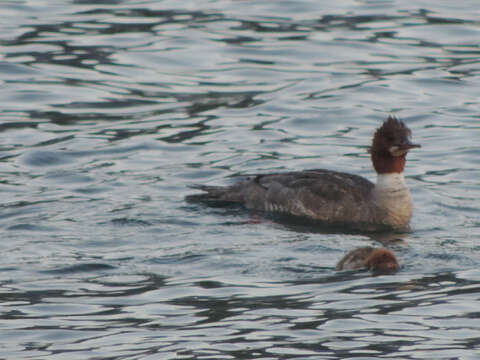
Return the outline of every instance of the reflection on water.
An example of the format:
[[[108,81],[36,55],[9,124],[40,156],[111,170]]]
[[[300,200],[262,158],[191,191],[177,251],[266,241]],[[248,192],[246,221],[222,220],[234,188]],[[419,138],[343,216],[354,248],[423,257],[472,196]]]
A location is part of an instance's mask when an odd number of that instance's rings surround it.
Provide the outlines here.
[[[479,64],[477,4],[472,1],[434,4],[351,1],[333,3],[260,1],[97,1],[43,2],[25,0],[0,3],[0,92],[1,250],[4,255],[0,264],[1,358],[198,359],[379,358],[476,358],[479,352],[478,297],[479,228],[478,111]],[[373,177],[367,149],[373,131],[390,111],[406,121],[424,148],[409,155],[406,174],[416,203],[410,232],[370,234],[326,228],[248,213],[238,208],[208,208],[183,201],[193,183],[222,184],[233,183],[235,175],[323,167]],[[393,276],[374,276],[366,271],[335,272],[335,263],[352,248],[385,245],[394,251],[402,268]]]
[[[245,285],[240,278],[233,279],[234,283],[210,279],[191,281],[167,279],[154,274],[94,276],[75,284],[65,281],[62,289],[45,288],[38,292],[33,283],[26,283],[20,287],[2,286],[10,290],[2,295],[4,322],[22,324],[21,329],[11,329],[8,337],[28,346],[11,350],[10,355],[18,357],[41,356],[58,357],[61,353],[73,351],[75,356],[104,357],[140,356],[197,358],[206,356],[226,358],[297,357],[314,358],[327,355],[339,358],[364,353],[371,357],[386,356],[393,353],[402,358],[428,358],[428,352],[435,351],[436,357],[468,356],[479,344],[478,337],[472,335],[478,332],[478,318],[475,304],[480,284],[468,277],[478,275],[468,271],[457,273],[445,272],[411,279],[386,277],[374,278],[344,273],[308,280],[279,283],[260,282]],[[67,270],[74,277],[84,271],[101,272],[99,267]],[[61,268],[56,276],[67,274]]]

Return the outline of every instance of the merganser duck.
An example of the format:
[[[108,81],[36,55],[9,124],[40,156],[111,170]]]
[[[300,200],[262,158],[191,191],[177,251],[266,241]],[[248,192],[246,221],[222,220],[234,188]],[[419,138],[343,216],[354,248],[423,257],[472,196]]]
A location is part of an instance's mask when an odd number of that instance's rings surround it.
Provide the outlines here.
[[[385,248],[362,247],[353,250],[346,254],[336,265],[336,270],[352,270],[365,268],[375,273],[382,273],[382,274],[398,272],[399,265],[396,256],[389,250]]]
[[[408,151],[422,146],[411,142],[411,131],[404,123],[392,115],[375,132],[370,150],[372,164],[377,173],[376,184],[358,175],[321,169],[248,176],[245,180],[228,187],[197,185],[192,187],[206,192],[188,196],[187,200],[228,203],[240,203],[251,209],[290,214],[332,224],[347,224],[364,229],[370,229],[372,225],[377,225],[398,228],[403,228],[407,226],[412,215],[413,203],[410,192],[405,182],[403,172]]]

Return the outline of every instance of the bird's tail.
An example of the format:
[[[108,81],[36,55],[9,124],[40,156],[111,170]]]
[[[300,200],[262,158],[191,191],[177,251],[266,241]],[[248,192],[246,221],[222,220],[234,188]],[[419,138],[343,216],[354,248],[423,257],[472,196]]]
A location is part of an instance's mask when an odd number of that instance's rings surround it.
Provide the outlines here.
[[[221,186],[195,185],[191,185],[190,188],[199,190],[203,191],[203,193],[187,195],[185,200],[192,202],[196,202],[215,203],[217,204],[241,202],[240,194],[236,191],[235,186],[229,186],[225,187]]]

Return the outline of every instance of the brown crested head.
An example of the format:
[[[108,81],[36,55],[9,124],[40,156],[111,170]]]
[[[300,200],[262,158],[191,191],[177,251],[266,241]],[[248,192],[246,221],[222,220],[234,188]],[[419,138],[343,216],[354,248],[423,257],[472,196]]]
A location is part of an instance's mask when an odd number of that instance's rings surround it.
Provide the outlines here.
[[[389,116],[387,120],[383,123],[381,127],[377,129],[374,135],[370,152],[373,165],[377,173],[383,174],[388,173],[403,172],[406,160],[406,155],[411,148],[422,147],[418,144],[411,143],[411,132],[404,122],[393,116]]]
[[[372,252],[366,261],[366,265],[369,270],[377,274],[388,274],[398,272],[399,266],[396,256],[389,250],[384,248],[380,248]]]

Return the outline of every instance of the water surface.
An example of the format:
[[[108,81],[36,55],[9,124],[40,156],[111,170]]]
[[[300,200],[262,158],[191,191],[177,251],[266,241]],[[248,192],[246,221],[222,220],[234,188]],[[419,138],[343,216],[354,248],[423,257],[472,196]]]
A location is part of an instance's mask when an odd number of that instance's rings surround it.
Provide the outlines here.
[[[376,1],[319,2],[315,1],[63,1],[11,0],[0,3],[0,169],[2,256],[0,267],[1,358],[16,359],[345,359],[349,358],[474,359],[480,354],[479,297],[480,182],[479,159],[480,11],[476,2]],[[406,175],[416,204],[410,232],[403,234],[371,234],[334,232],[319,227],[284,223],[237,208],[210,208],[184,201],[193,183],[230,184],[236,175],[320,167],[353,172],[374,180],[367,150],[373,132],[390,112],[405,120],[422,148],[409,153]],[[372,277],[368,272],[335,272],[334,266],[344,253],[358,246],[377,245],[390,239],[401,239],[393,247],[403,268],[396,275]]]

